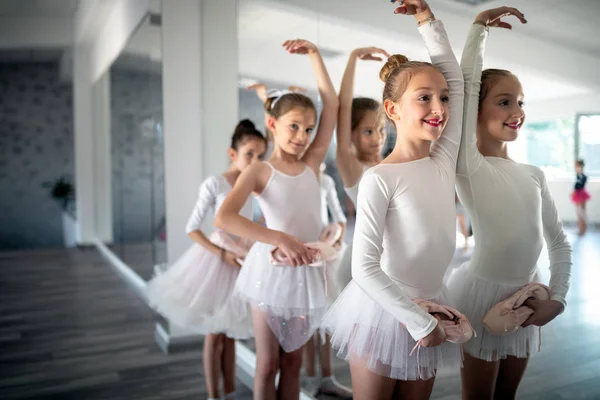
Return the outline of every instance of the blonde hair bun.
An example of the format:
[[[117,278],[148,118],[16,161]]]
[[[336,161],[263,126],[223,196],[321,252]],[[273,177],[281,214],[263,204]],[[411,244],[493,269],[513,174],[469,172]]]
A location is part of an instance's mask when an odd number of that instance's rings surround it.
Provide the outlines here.
[[[385,83],[388,79],[395,69],[399,68],[403,64],[409,62],[409,60],[406,56],[399,54],[395,54],[388,58],[387,62],[385,64],[381,69],[379,75],[380,79]]]

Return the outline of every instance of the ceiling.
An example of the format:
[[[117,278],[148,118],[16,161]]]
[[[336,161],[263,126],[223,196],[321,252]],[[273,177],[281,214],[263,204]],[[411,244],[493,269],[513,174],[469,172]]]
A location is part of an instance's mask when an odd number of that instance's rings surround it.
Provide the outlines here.
[[[335,85],[339,86],[348,55],[353,48],[365,46],[379,46],[391,53],[402,53],[413,59],[428,59],[416,29],[410,33],[400,33],[387,29],[390,23],[373,24],[373,15],[359,15],[356,20],[345,20],[333,14],[342,8],[365,7],[365,0],[331,0],[327,2],[282,0],[276,1],[240,0],[239,5],[239,27],[240,71],[246,78],[266,79],[314,88],[315,84],[310,65],[306,57],[289,55],[279,48],[285,39],[303,38],[313,41],[320,47],[340,56],[324,58]],[[563,0],[514,0],[510,3],[520,6],[530,22],[524,26],[515,26],[514,32],[492,32],[485,65],[509,69],[519,76],[524,86],[528,101],[534,101],[573,96],[589,92],[589,88],[579,82],[575,83],[529,65],[528,59],[510,57],[510,49],[499,46],[493,47],[495,38],[511,38],[516,44],[522,36],[531,41],[538,41],[552,48],[557,54],[568,49],[570,56],[578,53],[599,56],[597,66],[600,71],[600,42],[596,39],[600,34],[597,24],[600,19],[600,0],[582,0],[577,2],[577,11],[568,10],[569,5]],[[470,23],[481,10],[502,5],[500,1],[493,0],[477,7],[448,0],[429,0],[430,4],[438,16],[444,21],[458,58]],[[357,71],[355,90],[356,94],[379,98],[382,85],[377,78],[381,63],[373,62],[360,62]],[[400,19],[407,17],[392,15],[396,24],[408,24]],[[530,53],[535,58],[535,48]],[[310,4],[302,8],[296,6]],[[378,6],[374,13],[382,9]]]
[[[305,38],[316,43],[321,49],[334,84],[338,88],[348,56],[353,48],[372,45],[384,48],[389,52],[406,54],[410,59],[427,59],[427,54],[412,21],[392,14],[393,7],[382,0],[238,0],[238,40],[240,74],[242,78],[281,83],[282,87],[294,84],[315,90],[315,85],[311,67],[307,57],[289,55],[280,48],[285,39]],[[511,0],[510,4],[522,10],[530,22],[526,25],[516,24],[513,32],[494,30],[490,36],[486,58],[486,66],[510,69],[518,75],[523,83],[528,102],[587,94],[598,89],[585,84],[585,80],[572,70],[580,57],[584,57],[587,65],[594,65],[600,82],[600,33],[598,25],[600,18],[600,0]],[[456,53],[459,58],[470,22],[483,9],[504,5],[504,0],[488,0],[483,5],[475,6],[456,0],[428,0],[438,17],[444,21]],[[57,23],[73,16],[78,8],[79,0],[1,0],[0,5],[0,18],[54,18]],[[160,27],[143,23],[132,38],[125,51],[138,57],[130,65],[141,65],[139,57],[160,62]],[[379,98],[383,84],[377,79],[381,62],[360,62],[357,69],[355,88],[356,94]],[[52,48],[38,52],[29,50],[0,51],[0,60],[8,61],[56,59],[58,49]],[[152,12],[160,12],[160,0],[151,0]],[[528,43],[528,49],[518,48],[521,42]],[[555,63],[565,61],[565,65],[559,68]],[[566,70],[570,74],[560,74]]]

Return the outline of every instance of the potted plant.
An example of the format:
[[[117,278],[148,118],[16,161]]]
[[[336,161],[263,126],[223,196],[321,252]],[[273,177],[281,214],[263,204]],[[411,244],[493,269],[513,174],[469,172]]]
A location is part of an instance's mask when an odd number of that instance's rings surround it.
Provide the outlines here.
[[[62,213],[63,235],[64,247],[75,247],[77,243],[77,223],[74,210],[75,201],[75,193],[74,186],[66,177],[62,176],[51,182],[45,182],[42,186],[50,190],[51,197],[59,203]]]

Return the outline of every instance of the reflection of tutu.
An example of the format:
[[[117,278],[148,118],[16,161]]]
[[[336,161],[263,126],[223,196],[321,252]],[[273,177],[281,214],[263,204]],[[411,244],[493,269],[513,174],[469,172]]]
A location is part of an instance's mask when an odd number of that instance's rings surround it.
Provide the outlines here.
[[[253,336],[250,312],[235,304],[231,294],[238,276],[240,268],[228,264],[222,261],[219,256],[212,253],[199,245],[194,244],[170,267],[163,272],[158,274],[148,283],[148,297],[151,305],[162,315],[177,325],[200,334],[219,333],[225,333],[230,337],[237,339],[249,338]],[[215,232],[210,238],[212,242],[231,251],[237,250],[231,242],[223,232]]]
[[[522,286],[507,286],[495,284],[472,275],[468,270],[469,266],[467,262],[452,272],[448,281],[449,294],[459,310],[467,316],[478,336],[473,338],[462,347],[473,357],[488,361],[495,361],[511,356],[522,358],[528,357],[533,351],[537,351],[539,339],[539,332],[537,327],[532,326],[521,328],[514,333],[501,336],[493,335],[483,328],[482,320],[486,313],[497,303],[509,297],[518,291]],[[536,273],[532,281],[539,282],[540,278]]]
[[[578,189],[573,192],[571,196],[572,201],[577,204],[584,203],[588,201],[591,197],[589,193],[584,188],[580,189]]]
[[[234,290],[235,296],[257,308],[265,313],[265,317],[271,329],[278,339],[281,346],[286,352],[291,352],[303,346],[318,328],[326,308],[325,291],[322,267],[298,266],[300,267],[273,266],[268,259],[273,246],[257,242],[251,249],[245,260]]]
[[[355,282],[351,281],[325,317],[322,326],[331,336],[332,346],[338,350],[337,355],[347,360],[351,360],[355,357],[366,362],[368,369],[380,375],[401,380],[429,379],[435,375],[436,370],[444,366],[458,367],[462,360],[460,346],[447,342],[437,347],[421,348],[418,354],[409,355],[417,343],[402,324],[369,297]],[[448,304],[444,295],[431,300],[439,304]]]

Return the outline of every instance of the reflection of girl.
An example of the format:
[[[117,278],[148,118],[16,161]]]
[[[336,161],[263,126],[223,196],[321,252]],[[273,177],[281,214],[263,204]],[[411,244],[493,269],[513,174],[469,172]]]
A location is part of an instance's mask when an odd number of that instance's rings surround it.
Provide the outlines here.
[[[211,399],[219,399],[219,380],[222,375],[226,399],[233,399],[235,388],[235,344],[233,338],[247,338],[252,336],[251,321],[249,315],[241,319],[230,298],[240,267],[237,260],[243,258],[243,250],[249,246],[240,239],[218,231],[208,239],[200,228],[209,210],[218,210],[243,170],[261,158],[266,148],[265,138],[255,129],[250,121],[246,120],[239,123],[232,138],[229,154],[231,165],[228,171],[221,175],[208,178],[201,184],[197,203],[189,220],[186,230],[188,234],[196,243],[165,272],[152,279],[148,284],[148,296],[151,304],[161,314],[175,324],[192,331],[206,335],[204,342],[204,370],[208,394]],[[240,210],[241,214],[251,218],[252,214],[252,202],[250,198]]]
[[[472,261],[453,271],[449,281],[449,289],[459,310],[467,315],[478,335],[463,345],[464,361],[462,371],[463,399],[514,399],[531,354],[538,346],[538,327],[548,323],[563,311],[570,278],[571,252],[543,172],[538,167],[514,162],[508,157],[507,143],[515,140],[525,119],[523,89],[518,79],[509,70],[482,70],[484,48],[489,27],[512,28],[502,18],[508,15],[515,15],[522,23],[526,22],[522,14],[514,8],[501,7],[480,13],[470,29],[461,61],[466,92],[463,133],[457,168],[457,187],[460,198],[469,213],[473,226],[475,245]],[[536,312],[516,332],[496,337],[484,329],[482,322],[484,315],[497,303],[513,295],[523,286],[540,279],[536,264],[543,246],[544,237],[549,251],[551,276],[549,285],[552,293],[550,300],[529,300],[525,303]]]
[[[355,399],[429,399],[437,369],[444,365],[457,365],[460,361],[460,346],[445,342],[445,333],[435,317],[421,309],[412,299],[421,298],[448,305],[443,288],[443,278],[455,251],[456,226],[454,196],[455,172],[462,124],[463,88],[462,74],[442,23],[436,20],[426,3],[418,0],[404,0],[395,13],[414,14],[433,63],[409,61],[402,55],[391,56],[379,74],[384,83],[383,104],[386,115],[397,131],[397,140],[393,151],[384,161],[365,172],[360,182],[352,264],[352,280],[325,317],[323,325],[332,335],[331,342],[349,360]],[[418,355],[409,355],[418,344],[422,346]]]
[[[574,186],[574,191],[572,194],[571,198],[576,207],[578,222],[578,234],[581,236],[585,234],[587,227],[586,202],[592,197],[585,189],[587,178],[583,171],[585,164],[583,159],[578,159],[575,164],[576,174],[576,182]]]
[[[313,102],[307,96],[297,93],[288,93],[276,98],[268,98],[264,109],[270,114],[266,125],[274,137],[274,152],[267,162],[257,163],[244,172],[224,202],[215,219],[215,225],[239,236],[256,241],[246,259],[235,288],[236,295],[251,304],[256,341],[257,362],[254,383],[254,399],[297,399],[299,395],[299,378],[302,361],[302,347],[317,329],[326,307],[323,267],[309,267],[315,255],[304,243],[317,241],[321,228],[319,168],[325,157],[337,118],[338,100],[320,53],[315,45],[302,39],[284,42],[284,47],[291,53],[309,55],[317,80],[317,86],[323,102],[323,108],[314,140],[310,143],[311,134],[317,122],[317,113]],[[240,215],[239,211],[253,192],[257,194],[257,200],[265,217],[267,227],[261,226]],[[292,263],[288,266],[272,266],[268,255],[277,246]],[[279,387],[275,389],[275,377],[279,370]]]

